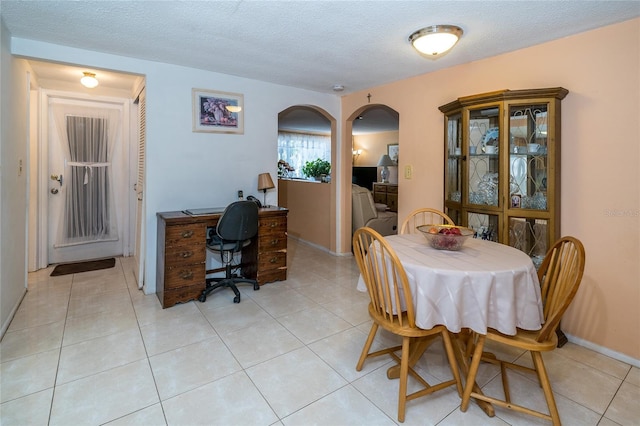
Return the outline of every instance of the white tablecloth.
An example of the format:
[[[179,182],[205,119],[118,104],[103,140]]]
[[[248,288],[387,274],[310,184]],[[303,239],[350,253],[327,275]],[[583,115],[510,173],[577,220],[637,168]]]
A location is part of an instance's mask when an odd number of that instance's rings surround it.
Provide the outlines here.
[[[509,246],[478,239],[468,239],[460,251],[448,251],[432,249],[422,234],[410,234],[385,237],[396,252],[407,273],[415,307],[417,325],[422,328],[429,329],[442,323],[450,332],[458,332],[464,327],[485,335],[488,327],[509,335],[516,334],[516,327],[529,330],[538,330],[544,322],[539,282],[533,262],[525,253]],[[357,290],[367,291],[361,276]]]

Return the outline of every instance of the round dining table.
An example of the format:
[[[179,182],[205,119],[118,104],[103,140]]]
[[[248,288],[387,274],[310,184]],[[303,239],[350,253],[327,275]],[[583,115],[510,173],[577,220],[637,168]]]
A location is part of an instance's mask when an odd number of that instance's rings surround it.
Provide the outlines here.
[[[421,328],[429,329],[442,323],[450,332],[457,333],[464,329],[470,329],[480,334],[486,334],[489,327],[508,335],[516,335],[516,329],[539,330],[544,321],[540,287],[535,265],[527,254],[511,246],[480,239],[469,238],[459,251],[438,250],[431,247],[422,234],[403,234],[384,237],[396,253],[407,274],[416,314],[416,325]],[[367,291],[364,282],[361,277],[358,283],[358,290]]]
[[[540,285],[535,267],[530,257],[523,252],[510,246],[481,239],[469,238],[459,251],[438,250],[431,247],[422,234],[403,234],[384,237],[394,250],[404,268],[407,275],[415,310],[416,326],[428,329],[440,324],[459,337],[452,340],[457,361],[465,378],[468,373],[468,362],[460,345],[468,345],[472,336],[468,330],[485,335],[488,327],[509,335],[516,335],[516,328],[539,331],[544,321]],[[418,339],[412,344],[409,356],[409,365],[413,367],[434,339]],[[496,414],[491,404],[477,399],[478,406],[491,418]],[[388,368],[387,375],[390,380],[399,377],[399,365]],[[359,291],[368,291],[361,275],[357,287]],[[478,385],[474,384],[474,392],[482,392]]]

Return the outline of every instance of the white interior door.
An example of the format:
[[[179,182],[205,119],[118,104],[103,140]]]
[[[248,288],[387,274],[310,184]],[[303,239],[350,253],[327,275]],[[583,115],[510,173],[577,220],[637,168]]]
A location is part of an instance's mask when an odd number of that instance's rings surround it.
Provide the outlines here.
[[[123,233],[125,229],[124,219],[127,205],[125,191],[128,161],[126,155],[128,151],[125,146],[126,138],[123,128],[123,104],[50,97],[48,112],[48,246],[48,263],[70,262],[122,255],[124,251]],[[99,148],[95,148],[97,138],[100,142]]]

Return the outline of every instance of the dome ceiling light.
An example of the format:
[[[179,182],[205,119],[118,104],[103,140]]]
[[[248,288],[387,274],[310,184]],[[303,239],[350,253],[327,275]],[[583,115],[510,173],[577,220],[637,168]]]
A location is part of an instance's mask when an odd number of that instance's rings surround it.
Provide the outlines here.
[[[88,88],[93,88],[97,87],[99,83],[95,76],[97,75],[95,73],[87,72],[83,72],[84,76],[80,80],[82,85]]]
[[[409,37],[409,41],[418,52],[432,58],[437,58],[441,56],[453,47],[458,42],[464,31],[459,27],[452,25],[434,25],[416,31]]]

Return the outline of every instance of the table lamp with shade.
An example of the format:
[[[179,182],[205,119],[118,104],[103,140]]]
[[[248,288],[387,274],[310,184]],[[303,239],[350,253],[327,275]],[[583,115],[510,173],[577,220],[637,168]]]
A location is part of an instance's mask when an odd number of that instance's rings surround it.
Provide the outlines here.
[[[263,207],[267,207],[266,202],[266,193],[268,189],[272,189],[276,187],[275,186],[271,177],[269,173],[261,173],[258,177],[258,190],[262,190],[264,195],[263,194],[263,198],[264,202]]]
[[[377,165],[379,167],[383,167],[380,174],[381,179],[382,183],[388,183],[389,181],[389,173],[388,166],[394,166],[396,165],[390,157],[386,154],[382,155]]]

